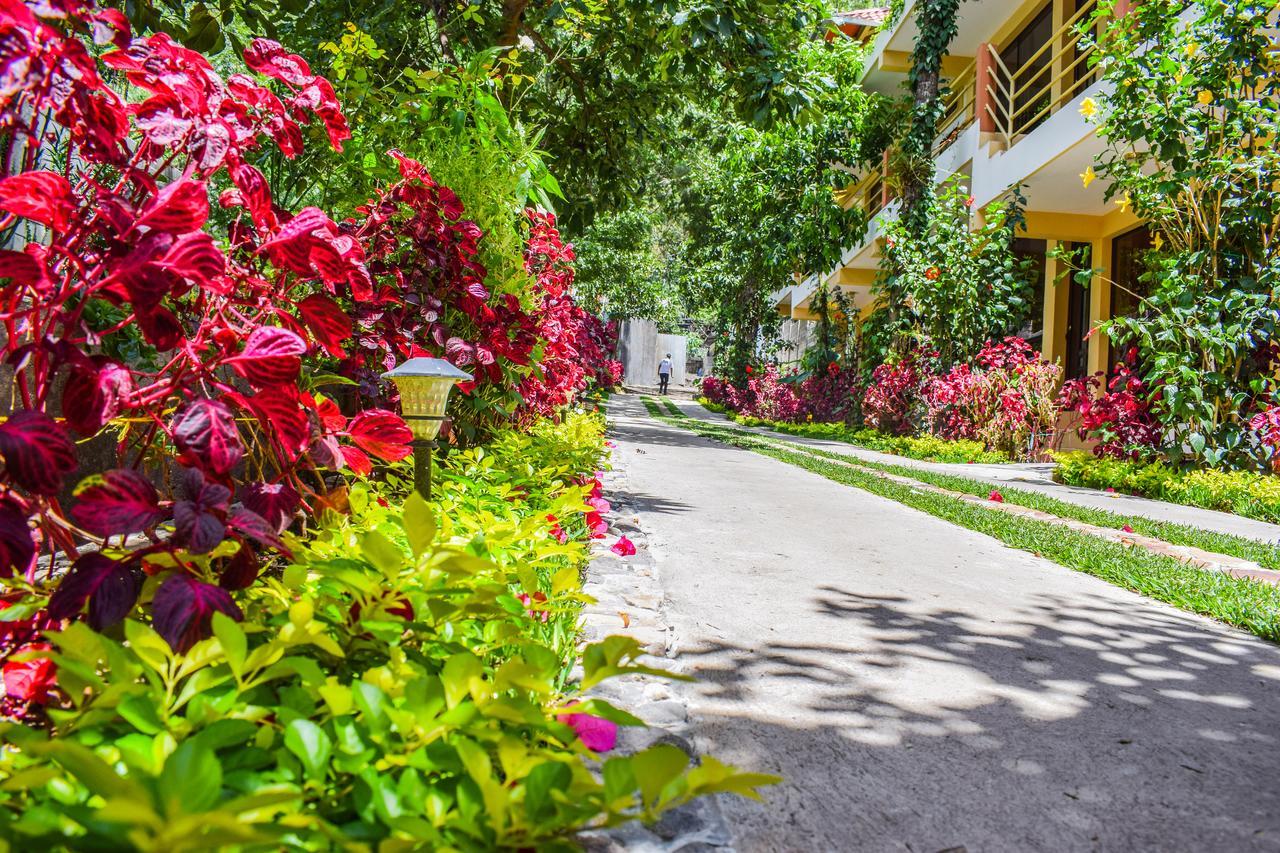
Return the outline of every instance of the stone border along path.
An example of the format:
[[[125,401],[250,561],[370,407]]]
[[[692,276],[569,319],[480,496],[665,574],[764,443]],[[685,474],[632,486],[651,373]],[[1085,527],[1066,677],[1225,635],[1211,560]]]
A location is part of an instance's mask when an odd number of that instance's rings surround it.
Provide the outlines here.
[[[1176,523],[1211,531],[1253,539],[1270,544],[1280,543],[1280,525],[1221,512],[1134,496],[1060,484],[1050,478],[1051,464],[963,464],[930,462],[874,451],[844,442],[797,436],[760,427],[746,427],[721,414],[710,411],[695,401],[671,399],[689,418],[723,424],[796,446],[806,445],[875,462],[913,468],[969,478],[996,486],[1008,486],[1039,493],[1070,503],[1120,514]]]
[[[607,537],[592,544],[592,558],[587,570],[583,591],[597,602],[584,608],[582,641],[585,645],[619,633],[635,638],[651,656],[640,660],[644,665],[680,674],[684,668],[675,658],[677,646],[673,630],[665,618],[663,592],[655,553],[641,524],[627,487],[626,462],[615,452],[611,469],[600,478],[605,496],[612,506]],[[704,797],[668,812],[651,828],[634,821],[614,829],[585,831],[577,836],[587,853],[662,853],[715,851],[733,853],[730,832],[717,798]],[[587,695],[605,700],[643,720],[649,728],[619,726],[618,751],[628,755],[659,743],[676,745],[697,761],[697,751],[691,741],[688,704],[674,681],[646,675],[615,677],[591,689]],[[636,554],[621,558],[608,549],[624,533],[635,544]]]

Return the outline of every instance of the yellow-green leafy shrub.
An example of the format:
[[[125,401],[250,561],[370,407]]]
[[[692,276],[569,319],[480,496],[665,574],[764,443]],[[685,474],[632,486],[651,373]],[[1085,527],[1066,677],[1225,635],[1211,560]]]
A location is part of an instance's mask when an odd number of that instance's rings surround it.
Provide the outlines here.
[[[1238,471],[1232,472],[1212,470],[1183,471],[1161,462],[1144,463],[1095,456],[1081,452],[1054,454],[1057,465],[1054,478],[1065,484],[1117,491],[1187,505],[1228,512],[1274,523],[1280,523],[1280,477]]]
[[[582,650],[582,682],[565,690],[565,669],[580,659],[573,651],[573,616],[583,599],[580,572],[587,553],[581,526],[562,543],[546,514],[582,515],[585,489],[579,482],[600,464],[600,422],[580,415],[526,437],[502,435],[489,450],[456,455],[448,462],[433,505],[415,495],[396,502],[361,483],[351,489],[349,515],[328,514],[304,537],[289,538],[292,558],[236,597],[244,621],[213,613],[213,635],[179,654],[148,625],[130,620],[111,637],[78,623],[48,636],[60,686],[47,711],[49,726],[4,725],[0,730],[0,836],[15,849],[263,850],[562,849],[579,828],[649,817],[700,794],[729,790],[749,795],[769,777],[739,774],[708,757],[691,769],[689,756],[669,744],[601,761],[575,722],[585,715],[614,724],[637,724],[636,718],[599,700],[575,700],[573,693],[616,675],[645,671],[636,641],[616,636]],[[532,605],[518,596],[533,589],[546,596]]]

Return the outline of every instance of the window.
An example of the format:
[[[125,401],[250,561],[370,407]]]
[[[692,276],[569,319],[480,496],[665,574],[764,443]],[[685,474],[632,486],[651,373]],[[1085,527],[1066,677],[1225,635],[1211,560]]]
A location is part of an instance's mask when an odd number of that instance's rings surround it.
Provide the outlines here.
[[[1044,304],[1045,300],[1046,241],[1027,238],[1016,238],[1012,246],[1014,257],[1022,264],[1028,283],[1028,288],[1025,294],[1028,300],[1027,316],[1016,334],[1024,339],[1038,345],[1043,337]]]
[[[1149,294],[1148,284],[1141,279],[1145,270],[1143,256],[1152,246],[1150,229],[1146,226],[1140,226],[1115,238],[1112,245],[1112,271],[1111,276],[1113,283],[1111,300],[1112,316],[1137,316],[1140,312],[1141,300]]]
[[[1069,289],[1066,329],[1066,357],[1064,361],[1064,379],[1081,379],[1088,374],[1088,345],[1085,337],[1090,329],[1090,300],[1088,290],[1075,280],[1075,275],[1069,275],[1063,282]],[[1075,269],[1090,269],[1092,265],[1091,243],[1070,243],[1067,248],[1071,254],[1071,266]]]
[[[1014,102],[1010,111],[1012,127],[1023,133],[1029,132],[1048,116],[1049,84],[1052,78],[1051,65],[1054,51],[1050,49],[1041,50],[1049,41],[1053,33],[1053,5],[1050,1],[1000,53],[1000,57],[1012,78],[1011,93]]]

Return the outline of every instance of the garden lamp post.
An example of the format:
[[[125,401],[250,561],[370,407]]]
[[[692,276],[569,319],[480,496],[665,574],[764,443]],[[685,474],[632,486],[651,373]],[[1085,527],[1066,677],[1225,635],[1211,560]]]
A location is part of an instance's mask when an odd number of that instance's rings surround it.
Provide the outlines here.
[[[381,376],[394,382],[400,394],[402,415],[413,435],[414,481],[416,491],[425,498],[430,498],[432,453],[445,415],[449,392],[456,383],[471,380],[472,376],[442,358],[416,357],[408,360]]]

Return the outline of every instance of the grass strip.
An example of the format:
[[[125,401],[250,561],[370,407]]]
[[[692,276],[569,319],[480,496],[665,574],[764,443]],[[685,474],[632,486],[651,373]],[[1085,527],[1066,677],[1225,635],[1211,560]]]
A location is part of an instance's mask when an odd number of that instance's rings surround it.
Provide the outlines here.
[[[990,482],[887,463],[876,462],[819,448],[805,446],[805,452],[887,473],[910,478],[920,482],[985,498],[993,488],[998,488],[1005,502],[1018,505],[1097,526],[1120,530],[1127,526],[1135,533],[1159,539],[1170,544],[1186,546],[1256,562],[1263,568],[1280,570],[1280,549],[1274,544],[1183,524],[1118,513],[1068,502],[1037,492],[1002,486],[994,486]],[[764,436],[765,439],[785,444],[785,440]]]
[[[671,415],[677,417],[687,417],[683,411],[670,399],[665,398],[661,400],[662,404]]]
[[[683,417],[664,415],[655,404],[645,403],[651,415],[668,424],[717,441],[757,453],[906,505],[957,525],[992,537],[1012,547],[1033,553],[1064,566],[1189,611],[1205,615],[1249,631],[1265,639],[1280,643],[1280,587],[1189,567],[1171,557],[1115,543],[1052,523],[999,513],[957,498],[919,490],[884,478],[875,473],[788,449],[749,433]]]

